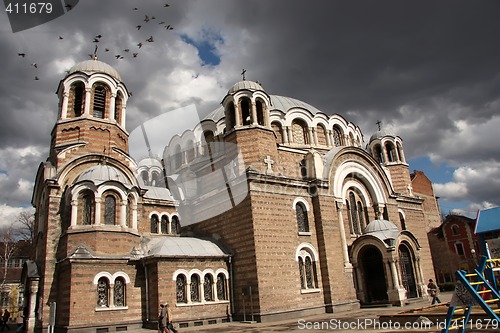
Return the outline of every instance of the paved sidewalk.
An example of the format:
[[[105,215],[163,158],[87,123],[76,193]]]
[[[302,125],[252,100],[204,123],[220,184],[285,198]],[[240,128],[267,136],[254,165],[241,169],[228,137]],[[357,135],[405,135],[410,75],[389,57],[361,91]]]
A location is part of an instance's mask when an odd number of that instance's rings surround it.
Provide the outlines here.
[[[256,333],[279,332],[297,332],[301,331],[322,332],[370,332],[374,333],[389,332],[441,332],[436,326],[421,328],[418,323],[410,322],[406,328],[404,324],[391,323],[391,324],[379,322],[379,316],[389,315],[430,306],[430,301],[426,299],[422,299],[411,303],[402,307],[388,307],[364,308],[354,311],[350,311],[319,315],[303,318],[298,318],[294,320],[277,321],[268,323],[247,323],[235,322],[177,329],[180,333],[201,332],[216,333],[231,332],[236,333],[243,332]],[[445,292],[440,294],[441,300],[445,303],[450,301],[452,294],[451,292]],[[139,330],[132,333],[149,333],[154,332],[151,330]],[[486,332],[477,330],[471,331],[467,330],[468,333],[477,332]]]

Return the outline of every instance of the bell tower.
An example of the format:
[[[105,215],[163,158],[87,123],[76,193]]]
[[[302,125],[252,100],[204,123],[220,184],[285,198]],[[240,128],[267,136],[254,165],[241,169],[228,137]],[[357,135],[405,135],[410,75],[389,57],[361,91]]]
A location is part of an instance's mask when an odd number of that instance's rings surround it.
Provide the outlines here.
[[[269,171],[269,161],[277,161],[278,157],[277,152],[275,135],[270,123],[270,119],[271,97],[267,94],[259,83],[253,81],[243,80],[238,82],[231,87],[221,103],[223,105],[225,117],[225,141],[234,143],[240,148],[246,167],[250,166],[254,169],[264,173]]]
[[[118,158],[128,154],[128,134],[125,128],[126,112],[126,105],[129,94],[118,72],[112,66],[95,59],[81,62],[72,67],[64,79],[60,82],[57,92],[59,99],[59,110],[57,120],[51,134],[50,160],[57,170],[68,161],[80,156],[94,154]]]
[[[372,156],[384,169],[389,171],[390,177],[394,190],[398,193],[405,195],[412,195],[411,182],[408,166],[405,157],[401,138],[388,132],[383,130],[380,130],[371,136],[370,140],[367,146],[367,150]]]

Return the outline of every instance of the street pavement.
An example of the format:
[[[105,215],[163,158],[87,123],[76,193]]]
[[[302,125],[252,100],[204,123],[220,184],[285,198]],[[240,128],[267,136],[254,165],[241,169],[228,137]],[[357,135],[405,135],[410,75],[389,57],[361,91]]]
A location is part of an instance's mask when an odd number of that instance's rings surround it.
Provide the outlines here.
[[[420,324],[414,319],[407,323],[385,322],[379,321],[379,317],[408,311],[412,309],[419,309],[430,306],[430,301],[426,298],[411,303],[402,307],[378,307],[362,308],[358,310],[334,313],[324,314],[313,316],[266,323],[250,323],[234,322],[193,327],[183,328],[178,329],[179,333],[201,332],[214,333],[222,333],[226,332],[237,333],[241,332],[256,333],[281,332],[299,332],[303,331],[318,332],[348,332],[352,333],[357,332],[369,332],[373,333],[392,332],[440,332],[440,328],[435,325],[431,326],[427,326]],[[452,292],[444,292],[439,295],[443,303],[449,302],[452,296]],[[151,333],[151,330],[139,330],[132,333]],[[477,330],[471,331],[467,330],[468,333],[477,332],[486,332]]]

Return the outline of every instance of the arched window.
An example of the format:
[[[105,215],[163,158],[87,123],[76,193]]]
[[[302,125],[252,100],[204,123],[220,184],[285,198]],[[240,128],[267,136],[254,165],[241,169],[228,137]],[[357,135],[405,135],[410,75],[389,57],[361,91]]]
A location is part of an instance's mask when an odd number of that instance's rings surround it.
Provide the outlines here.
[[[149,176],[147,171],[146,170],[142,170],[140,174],[142,179],[145,186],[148,186],[149,184]]]
[[[91,191],[85,191],[83,195],[82,196],[82,225],[90,225],[94,223],[95,206],[94,195]]]
[[[121,124],[122,110],[123,99],[120,91],[118,93],[115,99],[115,103],[114,118],[118,124]]]
[[[217,296],[218,300],[226,300],[228,299],[227,294],[227,281],[225,275],[221,273],[220,272],[217,276]]]
[[[214,135],[212,131],[206,131],[204,132],[204,136],[206,147],[206,148],[203,153],[205,155],[211,155],[214,151],[214,142],[215,140]]]
[[[191,301],[194,302],[200,302],[200,279],[199,275],[195,274],[194,273],[191,277],[191,283],[190,287]]]
[[[93,117],[103,119],[104,117],[105,108],[106,104],[106,88],[103,86],[96,86],[94,90]]]
[[[258,124],[263,126],[265,125],[264,116],[264,109],[262,101],[258,100],[257,100],[256,104],[257,118],[257,122]]]
[[[272,128],[276,136],[277,143],[282,144],[283,142],[282,128],[280,123],[276,122],[273,122],[271,125]]]
[[[109,282],[107,278],[106,277],[102,277],[98,279],[97,290],[97,306],[104,307],[109,307]]]
[[[404,163],[406,163],[404,156],[403,149],[400,143],[398,141],[397,146],[397,153],[400,161]]]
[[[296,218],[299,232],[309,232],[309,228],[308,217],[307,211],[303,203],[298,202],[295,207],[296,213]]]
[[[132,211],[133,210],[132,205],[132,201],[130,197],[128,197],[127,200],[126,218],[126,222],[128,227],[132,227],[133,226],[132,219],[133,214]]]
[[[235,125],[235,110],[234,103],[232,102],[230,102],[228,108],[228,109],[226,112],[226,129],[228,130],[232,129]]]
[[[213,278],[210,274],[206,274],[204,277],[204,300],[207,301],[214,301],[213,292]]]
[[[357,203],[358,217],[360,225],[361,232],[366,226],[365,219],[365,217],[364,219],[365,214],[363,205],[362,205],[361,201],[358,201]]]
[[[357,212],[357,208],[356,197],[354,193],[355,192],[350,191],[349,194],[349,203],[351,219],[353,233],[357,235],[361,233],[359,221],[359,217]]]
[[[386,153],[387,151],[388,161],[391,162],[395,162],[397,159],[395,150],[393,144],[389,142],[388,141],[385,145]]]
[[[173,234],[175,235],[179,233],[179,220],[178,216],[174,215],[171,220],[171,234]]]
[[[341,146],[343,145],[342,132],[338,127],[335,126],[334,125],[332,135],[333,133],[333,145],[336,147]]]
[[[175,147],[174,156],[174,169],[177,169],[181,167],[182,163],[182,154],[180,145],[178,145]]]
[[[163,187],[163,183],[164,183],[161,178],[159,173],[157,171],[153,171],[152,174],[152,180],[151,185],[154,186],[159,187]]]
[[[309,144],[309,139],[307,129],[307,125],[303,120],[299,119],[295,119],[292,123],[292,130],[293,142],[299,144]]]
[[[168,228],[168,217],[164,215],[164,216],[161,217],[161,233],[163,234],[167,234]]]
[[[242,98],[240,104],[241,111],[242,115],[242,124],[245,125],[249,125],[252,123],[251,116],[251,103],[249,99],[247,98]]]
[[[309,248],[302,248],[299,253],[299,255],[297,259],[299,267],[299,274],[301,285],[301,289],[318,289],[318,283],[316,265],[316,259],[314,255]]]
[[[176,281],[176,301],[179,303],[187,303],[187,288],[186,277],[182,274],[181,274],[177,276]]]
[[[195,158],[195,150],[194,145],[192,140],[189,140],[187,144],[186,156],[186,160],[188,163],[194,160]]]
[[[151,217],[151,233],[158,233],[158,216],[154,214]]]
[[[453,224],[451,228],[452,234],[452,235],[456,235],[455,236],[460,234],[459,227],[458,225],[454,224],[454,226]]]
[[[126,295],[125,290],[126,292],[125,284],[125,280],[121,277],[119,277],[115,279],[114,286],[114,305],[122,307],[126,305],[125,301],[126,297]]]
[[[104,224],[109,225],[114,225],[116,222],[116,200],[114,196],[112,195],[107,195],[105,198],[105,203],[104,220]]]
[[[85,91],[84,86],[82,82],[78,82],[73,85],[73,113],[75,117],[80,117],[83,113],[84,101]]]
[[[316,128],[316,130],[318,142],[319,145],[323,145],[326,146],[327,144],[326,136],[327,138],[327,136],[325,127],[319,124],[318,124]]]
[[[373,156],[377,162],[381,163],[385,162],[384,161],[382,150],[380,145],[378,144],[373,147]]]

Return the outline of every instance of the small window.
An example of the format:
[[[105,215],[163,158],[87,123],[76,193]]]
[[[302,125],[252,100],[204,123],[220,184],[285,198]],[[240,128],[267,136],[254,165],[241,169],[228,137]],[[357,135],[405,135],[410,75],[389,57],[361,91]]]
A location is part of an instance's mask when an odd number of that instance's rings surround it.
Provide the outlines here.
[[[296,259],[298,260],[299,276],[302,290],[313,289],[318,289],[318,283],[316,267],[316,263],[313,255],[308,249],[304,248],[300,252],[300,256]]]
[[[97,118],[103,119],[104,117],[105,106],[106,100],[106,90],[103,86],[99,86],[95,88],[94,93],[93,115],[96,119]]]
[[[179,228],[180,228],[179,224],[179,220],[178,216],[174,215],[171,220],[171,234],[173,234],[175,235],[179,233]]]
[[[256,104],[257,118],[257,122],[258,124],[263,126],[265,125],[264,120],[264,109],[262,101],[258,100],[257,100]]]
[[[342,134],[341,130],[336,127],[333,127],[333,144],[335,147],[342,146],[342,142],[343,142],[342,138]]]
[[[191,301],[194,302],[200,302],[200,279],[198,275],[197,274],[193,274],[191,277],[191,291],[190,289],[191,297]]]
[[[107,195],[105,198],[105,206],[104,219],[104,223],[107,225],[114,225],[116,222],[116,200],[114,196],[112,195]]]
[[[108,307],[109,305],[109,282],[107,278],[103,277],[102,277],[98,280],[97,291],[97,305],[101,307]]]
[[[187,303],[187,288],[186,277],[182,274],[181,274],[177,276],[176,281],[176,297],[177,303]]]
[[[123,278],[122,277],[118,277],[115,281],[114,288],[114,305],[117,306],[122,307],[126,305],[125,302],[125,295],[126,297],[125,290],[125,282]]]
[[[219,273],[217,277],[217,298],[220,300],[226,300],[228,299],[227,294],[227,283],[225,275],[221,273]]]
[[[300,202],[296,204],[296,216],[298,228],[299,233],[300,232],[309,232],[309,227],[307,211],[305,207],[302,203],[301,204]]]
[[[161,219],[161,233],[163,234],[167,234],[168,228],[168,217],[166,216],[162,216]]]
[[[156,215],[152,215],[151,218],[151,233],[158,233],[158,221],[159,223],[158,216]]]
[[[459,226],[455,224],[456,225],[452,225],[451,229],[452,231],[452,235],[456,235],[455,236],[460,234]]]
[[[455,243],[456,253],[461,256],[465,256],[465,253],[463,245],[461,242],[457,242],[459,243]]]
[[[250,108],[251,104],[249,99],[247,98],[242,98],[240,105],[241,106],[242,120],[242,124],[245,125],[250,125],[252,121],[251,118],[251,110]]]
[[[94,196],[92,192],[88,191],[87,191],[83,194],[82,199],[82,225],[89,225],[93,224],[95,207]]]
[[[214,301],[213,294],[213,278],[210,274],[206,274],[204,277],[204,300],[207,301]]]
[[[84,87],[82,83],[81,82],[76,84],[75,83],[73,94],[74,92],[73,109],[75,118],[76,117],[78,117],[82,115],[83,111],[84,91]]]

